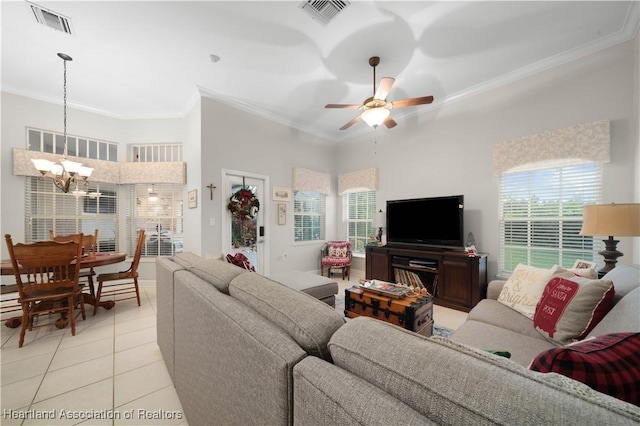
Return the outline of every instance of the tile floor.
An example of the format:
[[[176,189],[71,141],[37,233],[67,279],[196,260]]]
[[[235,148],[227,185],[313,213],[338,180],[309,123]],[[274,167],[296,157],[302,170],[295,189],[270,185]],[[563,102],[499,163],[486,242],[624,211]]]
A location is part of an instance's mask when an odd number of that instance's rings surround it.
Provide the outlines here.
[[[52,326],[27,331],[23,348],[18,348],[19,329],[10,329],[1,324],[0,329],[1,386],[0,391],[1,408],[0,425],[126,425],[187,425],[181,410],[181,406],[156,342],[156,302],[155,287],[141,287],[142,304],[139,308],[135,300],[120,301],[109,311],[102,309],[93,318],[91,308],[87,308],[87,320],[77,319],[76,336],[72,336],[69,327],[59,330]],[[455,329],[467,318],[465,313],[434,305],[434,320],[438,325]],[[346,288],[358,282],[360,272],[354,271],[349,282],[334,274],[342,295]],[[44,415],[48,417],[41,420],[33,417]],[[175,413],[182,418],[171,418]],[[162,414],[162,419],[151,418]],[[28,419],[16,418],[27,415]]]
[[[1,362],[1,408],[0,425],[32,425],[36,424],[57,425],[122,425],[126,424],[145,425],[187,425],[181,410],[181,406],[156,342],[156,302],[155,287],[141,287],[141,307],[133,300],[120,301],[109,311],[102,309],[93,317],[93,307],[88,308],[85,322],[79,317],[76,323],[76,336],[72,336],[69,327],[59,330],[52,326],[27,331],[24,346],[18,349],[19,328],[10,330],[2,324],[0,334],[2,344],[0,352]],[[28,419],[15,418],[29,415]],[[37,420],[35,416],[48,416]]]

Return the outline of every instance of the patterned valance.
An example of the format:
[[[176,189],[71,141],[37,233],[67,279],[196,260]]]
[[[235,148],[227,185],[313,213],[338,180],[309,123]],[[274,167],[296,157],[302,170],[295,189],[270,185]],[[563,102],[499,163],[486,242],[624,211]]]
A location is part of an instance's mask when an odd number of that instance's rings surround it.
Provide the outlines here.
[[[182,162],[129,162],[125,163],[120,163],[120,184],[163,183],[186,184],[186,163]]]
[[[538,168],[535,164],[544,163],[555,166],[561,166],[574,164],[586,161],[593,162],[610,162],[610,120],[600,121],[582,124],[567,128],[554,130],[524,137],[516,138],[496,143],[493,158],[494,174],[498,175],[510,171],[522,171]]]
[[[94,169],[88,181],[95,182],[121,184],[148,183],[171,183],[186,184],[186,162],[158,162],[124,163],[78,157],[68,156],[69,160],[76,161]],[[13,153],[13,174],[25,176],[41,176],[32,163],[31,159],[42,158],[55,162],[61,159],[62,155],[14,148]]]
[[[378,190],[378,168],[369,168],[340,175],[338,182],[338,194],[341,195],[348,192],[352,192],[372,190]]]
[[[330,194],[331,183],[330,182],[330,177],[328,174],[312,170],[301,168],[293,168],[292,176],[293,190],[318,192],[326,195]]]

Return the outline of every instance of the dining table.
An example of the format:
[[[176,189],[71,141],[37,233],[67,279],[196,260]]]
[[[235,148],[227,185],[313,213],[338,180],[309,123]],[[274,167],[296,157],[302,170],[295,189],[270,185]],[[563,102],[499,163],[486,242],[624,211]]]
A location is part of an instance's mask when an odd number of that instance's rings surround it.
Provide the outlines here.
[[[115,264],[122,262],[126,260],[126,253],[114,252],[98,252],[84,255],[80,258],[80,269],[87,269]],[[1,275],[14,275],[12,263],[10,259],[5,259],[0,261],[0,269]],[[12,328],[18,327],[21,323],[21,317],[8,318],[5,322],[5,326]],[[95,297],[89,293],[82,293],[84,304],[94,305],[95,301]],[[115,307],[115,302],[111,300],[100,301],[99,305],[107,310]],[[67,320],[61,319],[55,324],[59,328],[64,328],[67,324]]]

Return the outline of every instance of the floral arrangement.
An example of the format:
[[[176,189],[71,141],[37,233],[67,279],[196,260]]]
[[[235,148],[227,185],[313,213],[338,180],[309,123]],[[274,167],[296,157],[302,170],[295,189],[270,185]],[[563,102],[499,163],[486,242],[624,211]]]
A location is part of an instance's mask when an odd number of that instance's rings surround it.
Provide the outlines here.
[[[234,217],[244,219],[246,218],[253,219],[259,211],[260,205],[259,201],[250,189],[242,188],[234,193],[229,199],[228,208]]]

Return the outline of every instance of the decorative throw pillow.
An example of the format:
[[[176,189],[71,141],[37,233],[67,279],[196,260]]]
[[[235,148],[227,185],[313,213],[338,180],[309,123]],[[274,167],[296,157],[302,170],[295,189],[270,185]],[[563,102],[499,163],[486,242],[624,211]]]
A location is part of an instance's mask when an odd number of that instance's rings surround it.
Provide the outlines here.
[[[640,349],[640,333],[612,333],[562,347],[554,348],[543,352],[536,357],[530,366],[531,370],[542,372],[555,372],[581,382],[598,391],[640,406]]]
[[[612,301],[615,291],[612,280],[590,280],[585,278],[564,274],[564,276],[557,276],[551,279],[545,287],[539,302],[536,307],[533,322],[535,328],[546,338],[560,344],[570,344],[574,339],[579,340],[583,339],[587,334],[606,314],[612,306]]]
[[[247,270],[255,273],[255,268],[250,261],[244,254],[240,253],[236,253],[235,255],[227,254],[226,259],[228,262]]]
[[[536,306],[547,283],[553,274],[554,270],[533,267],[521,264],[518,264],[504,285],[497,301],[532,319],[534,315]]]
[[[331,257],[346,257],[347,255],[347,248],[345,247],[336,247],[330,246],[329,248],[328,255]]]

